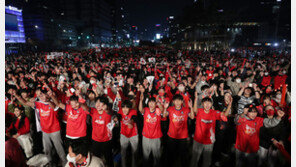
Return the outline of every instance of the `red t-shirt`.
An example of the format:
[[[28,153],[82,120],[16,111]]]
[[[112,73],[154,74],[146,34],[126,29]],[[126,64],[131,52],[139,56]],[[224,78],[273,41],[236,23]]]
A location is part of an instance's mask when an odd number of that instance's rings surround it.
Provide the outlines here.
[[[19,127],[20,119],[17,119],[14,125],[13,124],[12,122],[10,126],[8,129],[9,130],[10,130],[14,127],[16,128],[17,132],[17,133],[21,135],[26,134],[30,132],[30,123],[28,118],[26,117],[25,117],[23,126],[20,128]]]
[[[8,106],[11,102],[6,96],[5,98],[5,113],[8,113]]]
[[[151,112],[150,113],[150,109],[147,107],[145,107],[144,110],[144,125],[142,134],[147,138],[152,139],[160,138],[162,137],[161,124],[161,116],[160,112],[155,112],[157,111]],[[157,107],[156,110],[159,110]]]
[[[57,114],[58,107],[54,108],[56,109],[51,108],[49,104],[45,104],[44,102],[40,101],[36,101],[35,104],[36,110],[40,111],[39,112],[40,118],[40,123],[42,131],[46,133],[52,133],[56,132],[60,130],[60,126],[58,118],[58,112]]]
[[[168,133],[167,133],[169,137],[176,139],[184,139],[188,137],[188,128],[187,123],[188,117],[188,113],[190,113],[190,109],[186,107],[182,107],[180,110],[176,110],[174,106],[172,106],[167,109],[167,110],[169,113],[169,118],[170,120]]]
[[[137,135],[138,134],[137,130],[137,126],[135,121],[133,124],[133,128],[128,128],[128,122],[131,120],[132,116],[137,116],[137,111],[132,109],[131,109],[127,115],[123,115],[125,114],[123,113],[121,108],[120,108],[118,113],[122,116],[121,125],[121,131],[120,133],[125,136],[129,138]]]
[[[287,75],[281,75],[283,76],[278,75],[274,77],[274,89],[279,89],[281,85],[284,85],[286,83]]]
[[[263,121],[264,119],[260,117],[257,117],[253,120],[249,120],[246,118],[239,118],[237,128],[237,132],[235,148],[242,152],[251,153],[256,153],[259,149],[259,133],[260,129],[263,125]]]
[[[71,105],[67,104],[65,109],[68,116],[66,130],[66,135],[69,137],[82,137],[86,136],[87,127],[86,123],[87,115],[90,113],[87,111],[83,110],[83,108],[81,107],[76,110],[71,107]]]
[[[70,102],[70,97],[68,96],[65,95],[67,94],[60,94],[62,95],[58,96],[58,100],[59,100],[64,104],[69,104]],[[64,123],[67,123],[68,116],[67,112],[62,112],[62,119]]]
[[[209,112],[210,113],[205,113],[205,112],[203,108],[199,108],[196,117],[195,115],[196,121],[196,125],[194,137],[194,140],[202,144],[213,144],[215,140],[215,132],[216,120],[221,120],[221,112],[218,112],[220,111],[210,109]]]
[[[102,114],[99,114],[97,110],[95,108],[91,108],[91,110],[90,114],[92,117],[92,139],[98,142],[104,142],[108,141],[112,139],[112,131],[110,127],[111,125],[111,115],[107,114],[104,110]]]
[[[270,80],[271,82],[272,77],[268,75],[269,76],[263,76],[263,78],[261,84],[261,85],[265,87],[269,85],[270,85]]]

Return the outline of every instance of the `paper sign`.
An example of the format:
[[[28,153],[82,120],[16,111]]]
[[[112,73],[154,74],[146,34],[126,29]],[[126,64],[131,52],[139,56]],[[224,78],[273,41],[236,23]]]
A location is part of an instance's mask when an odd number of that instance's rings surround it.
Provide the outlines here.
[[[141,58],[140,60],[140,64],[145,65],[146,65],[146,62],[144,58]]]
[[[148,80],[149,84],[153,84],[152,83],[155,77],[153,76],[147,76],[146,79]]]

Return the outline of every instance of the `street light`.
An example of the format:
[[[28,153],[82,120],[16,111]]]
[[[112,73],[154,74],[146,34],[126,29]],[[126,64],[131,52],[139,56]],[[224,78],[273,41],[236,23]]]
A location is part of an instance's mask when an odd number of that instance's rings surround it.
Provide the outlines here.
[[[39,28],[38,25],[35,25],[35,28],[38,29]]]

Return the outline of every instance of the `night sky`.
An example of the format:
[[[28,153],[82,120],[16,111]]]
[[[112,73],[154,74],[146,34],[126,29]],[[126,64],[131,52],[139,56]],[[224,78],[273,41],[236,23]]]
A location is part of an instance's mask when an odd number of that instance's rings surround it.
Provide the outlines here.
[[[182,9],[186,6],[193,4],[193,0],[127,0],[126,9],[127,7],[128,17],[129,23],[131,23],[131,25],[135,25],[138,26],[138,30],[143,31],[146,27],[146,29],[151,30],[154,25],[160,23],[158,24],[163,24],[168,16],[172,15],[176,16],[182,14]]]

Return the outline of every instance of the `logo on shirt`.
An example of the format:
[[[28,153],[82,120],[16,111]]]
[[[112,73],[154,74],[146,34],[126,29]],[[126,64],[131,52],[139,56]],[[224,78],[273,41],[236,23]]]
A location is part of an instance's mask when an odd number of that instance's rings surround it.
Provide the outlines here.
[[[75,114],[71,114],[67,116],[69,117],[68,118],[76,120],[78,118],[78,114],[73,115]]]
[[[172,121],[175,122],[183,122],[184,120],[184,116],[183,115],[179,116],[178,116],[174,114],[173,113],[173,117]]]
[[[122,120],[122,122],[124,125],[128,125],[128,124],[130,120],[128,117],[124,117],[126,118]]]
[[[104,120],[95,120],[95,123],[102,125],[106,123],[105,122]]]
[[[252,134],[256,133],[256,129],[251,127],[247,125],[246,124],[245,134],[250,135],[254,135]]]
[[[208,124],[208,123],[212,123],[214,121],[212,120],[207,120],[201,119],[201,121]]]
[[[155,124],[157,120],[157,117],[151,117],[151,116],[149,113],[146,120],[146,122],[150,123]]]
[[[46,117],[50,115],[50,110],[44,111],[46,110],[40,109],[40,114],[42,117]]]

